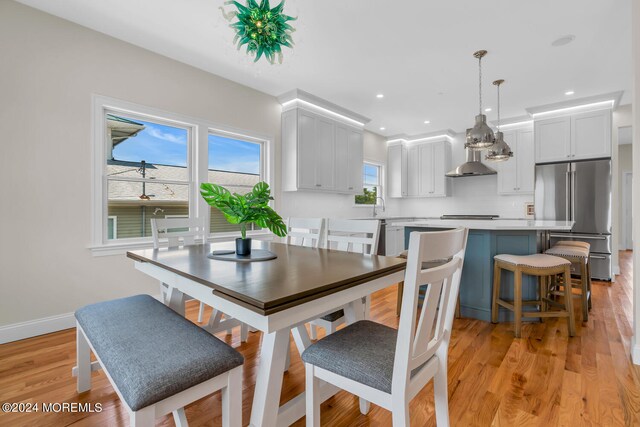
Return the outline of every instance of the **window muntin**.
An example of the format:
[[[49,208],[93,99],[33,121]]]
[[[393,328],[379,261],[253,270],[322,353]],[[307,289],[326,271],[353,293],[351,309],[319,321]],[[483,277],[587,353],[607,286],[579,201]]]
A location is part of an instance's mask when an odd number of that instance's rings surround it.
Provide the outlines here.
[[[382,166],[371,163],[364,162],[363,167],[363,194],[355,195],[355,205],[375,205],[379,203],[377,197],[382,197],[382,184],[381,186],[382,178]]]

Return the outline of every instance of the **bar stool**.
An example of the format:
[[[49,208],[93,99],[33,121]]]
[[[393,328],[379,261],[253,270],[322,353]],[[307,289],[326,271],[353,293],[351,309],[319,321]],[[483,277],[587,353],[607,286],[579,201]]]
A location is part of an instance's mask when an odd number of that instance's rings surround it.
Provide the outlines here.
[[[547,254],[560,257],[568,260],[574,265],[579,266],[580,272],[580,282],[577,284],[570,280],[572,287],[580,288],[580,295],[573,295],[581,300],[582,310],[582,321],[587,323],[589,310],[591,307],[591,275],[589,258],[590,256],[590,244],[585,242],[575,241],[560,241],[551,248],[544,252]],[[557,296],[557,290],[552,293]]]
[[[519,338],[521,334],[522,317],[532,318],[563,317],[568,317],[569,336],[575,336],[575,324],[571,294],[571,287],[565,287],[564,309],[557,311],[548,311],[546,298],[547,292],[547,277],[555,275],[562,275],[570,281],[570,270],[571,262],[563,258],[544,254],[537,254],[521,256],[503,254],[494,256],[494,277],[492,307],[492,323],[498,323],[498,307],[501,306],[514,312],[515,322],[515,337]],[[540,286],[540,300],[522,300],[522,274],[538,277]],[[501,275],[502,268],[514,273],[514,300],[511,302],[500,299]],[[540,305],[540,311],[534,312],[522,312],[522,305]]]

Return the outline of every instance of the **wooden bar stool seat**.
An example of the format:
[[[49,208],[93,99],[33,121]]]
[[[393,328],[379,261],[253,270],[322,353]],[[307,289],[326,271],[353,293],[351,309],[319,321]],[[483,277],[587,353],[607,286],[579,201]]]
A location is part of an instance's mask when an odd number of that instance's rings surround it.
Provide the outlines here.
[[[502,254],[494,256],[494,277],[492,307],[492,323],[497,323],[499,305],[514,312],[515,322],[515,337],[520,338],[521,332],[522,318],[568,317],[569,336],[575,336],[575,324],[571,294],[571,287],[565,287],[564,307],[558,311],[547,310],[548,306],[546,297],[547,293],[547,280],[549,276],[561,275],[569,279],[571,262],[563,258],[544,254],[537,254],[520,256],[516,255]],[[540,299],[523,301],[522,296],[522,274],[538,277],[540,286]],[[514,272],[514,300],[510,302],[500,298],[501,274],[502,269]],[[540,311],[523,312],[522,305],[536,305],[540,307]]]
[[[580,289],[580,294],[574,296],[581,299],[582,313],[582,321],[587,323],[589,310],[591,307],[591,275],[589,258],[590,256],[590,244],[585,242],[575,241],[560,241],[544,253],[569,260],[574,265],[579,266],[580,272],[580,281],[577,283],[570,281],[573,287]],[[558,294],[557,289],[554,294]]]

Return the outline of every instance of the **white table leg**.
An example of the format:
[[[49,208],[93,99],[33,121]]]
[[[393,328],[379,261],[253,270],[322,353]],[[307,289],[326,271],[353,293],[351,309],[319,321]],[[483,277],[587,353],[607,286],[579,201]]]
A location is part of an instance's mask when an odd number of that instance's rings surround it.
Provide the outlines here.
[[[301,356],[305,349],[311,345],[311,341],[308,333],[306,328],[304,324],[302,324],[292,329],[292,334],[296,345]]]
[[[364,319],[364,309],[365,311],[364,305],[362,299],[357,299],[359,300],[353,301],[344,307],[345,316],[345,320],[347,324],[351,324]]]
[[[283,329],[269,334],[264,333],[262,339],[259,363],[252,407],[250,425],[254,427],[275,427],[277,423],[280,396],[282,387],[283,377],[282,373],[284,369],[286,354],[289,348],[289,329]]]
[[[167,290],[167,294],[165,302],[170,308],[179,314],[183,316],[185,315],[185,310],[184,299],[185,301],[184,293],[175,287],[168,286]]]

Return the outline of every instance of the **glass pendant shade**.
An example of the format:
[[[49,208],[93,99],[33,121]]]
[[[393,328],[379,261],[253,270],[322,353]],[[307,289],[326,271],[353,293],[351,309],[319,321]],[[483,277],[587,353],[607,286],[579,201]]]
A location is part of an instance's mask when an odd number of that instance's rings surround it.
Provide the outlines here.
[[[465,146],[465,148],[476,150],[486,149],[494,145],[495,141],[494,131],[486,124],[486,117],[484,114],[480,114],[475,117],[475,125],[467,133],[467,140]]]
[[[489,151],[485,159],[493,161],[505,161],[514,156],[510,148],[508,144],[504,140],[503,133],[499,131],[496,134],[496,141]]]

